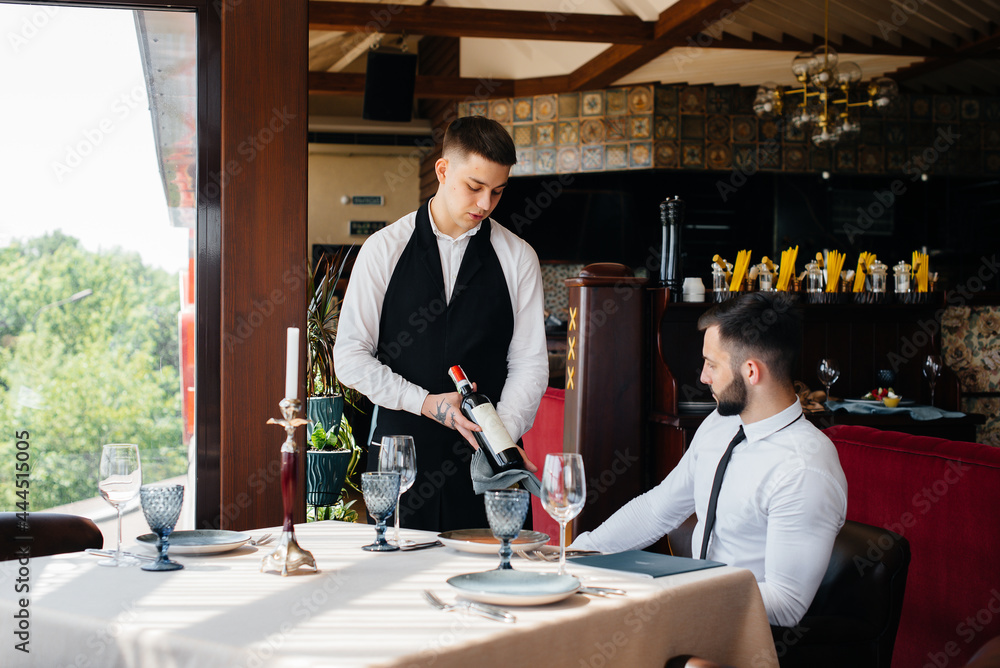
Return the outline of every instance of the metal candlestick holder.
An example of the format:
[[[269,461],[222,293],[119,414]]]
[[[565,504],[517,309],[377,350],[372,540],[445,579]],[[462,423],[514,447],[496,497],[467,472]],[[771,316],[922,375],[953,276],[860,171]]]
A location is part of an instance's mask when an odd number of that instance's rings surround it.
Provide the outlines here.
[[[286,438],[281,447],[281,485],[284,515],[283,531],[276,549],[270,554],[264,557],[261,564],[261,572],[278,571],[282,577],[307,566],[318,572],[315,559],[312,554],[298,545],[295,535],[292,516],[297,478],[297,447],[293,437],[295,429],[309,421],[295,416],[301,408],[301,402],[297,399],[284,398],[279,405],[284,419],[269,419],[266,424],[277,424],[283,426],[286,432]]]

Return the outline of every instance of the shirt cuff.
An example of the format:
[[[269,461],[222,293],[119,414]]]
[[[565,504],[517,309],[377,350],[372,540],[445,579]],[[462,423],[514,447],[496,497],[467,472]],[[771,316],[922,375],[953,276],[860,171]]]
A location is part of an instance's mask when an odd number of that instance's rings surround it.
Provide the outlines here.
[[[429,392],[423,388],[418,386],[414,386],[405,391],[401,401],[401,405],[404,410],[413,414],[418,415],[422,415],[422,405]]]

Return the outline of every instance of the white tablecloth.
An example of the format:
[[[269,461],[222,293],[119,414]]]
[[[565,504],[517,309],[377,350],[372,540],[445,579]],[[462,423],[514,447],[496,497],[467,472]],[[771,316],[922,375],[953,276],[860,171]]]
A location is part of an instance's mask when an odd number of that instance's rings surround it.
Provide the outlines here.
[[[4,617],[0,666],[35,666],[39,668],[184,667],[426,666],[443,667],[535,666],[577,668],[613,666],[661,668],[668,657],[691,653],[744,668],[766,668],[777,663],[764,608],[751,572],[727,567],[652,579],[571,565],[571,570],[588,584],[626,588],[629,596],[603,598],[580,595],[546,606],[510,608],[519,621],[507,625],[474,616],[433,610],[424,600],[420,590],[431,589],[450,602],[456,596],[445,580],[455,574],[493,569],[499,558],[439,548],[411,552],[369,553],[360,548],[374,538],[373,526],[325,522],[297,526],[298,542],[316,556],[321,573],[283,577],[258,572],[262,555],[274,548],[270,545],[211,556],[174,556],[186,568],[171,572],[146,572],[136,568],[102,568],[97,558],[81,553],[34,559],[28,563],[28,594],[15,591],[16,579],[25,577],[18,562],[0,562],[0,616]],[[30,654],[15,650],[18,639],[8,632],[20,598],[29,598]],[[554,572],[556,565],[514,558],[515,569]],[[433,540],[433,534],[404,531],[413,540]]]

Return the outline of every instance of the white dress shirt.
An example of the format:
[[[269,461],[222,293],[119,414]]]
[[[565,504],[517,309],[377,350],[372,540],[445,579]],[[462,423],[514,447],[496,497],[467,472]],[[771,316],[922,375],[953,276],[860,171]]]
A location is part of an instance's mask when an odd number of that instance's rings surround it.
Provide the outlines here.
[[[793,627],[806,612],[828,567],[833,543],[846,518],[847,485],[835,447],[824,434],[801,415],[799,401],[772,417],[744,426],[746,440],[735,447],[719,493],[715,525],[706,558],[754,572],[771,624]],[[723,417],[716,411],[706,418],[680,462],[658,486],[628,503],[594,531],[581,534],[573,543],[573,548],[613,552],[646,548],[696,512],[699,520],[692,534],[692,555],[700,554],[706,516],[713,481],[719,461],[742,422],[739,416]]]
[[[417,215],[414,211],[373,235],[362,246],[355,263],[342,307],[334,350],[336,374],[341,382],[365,395],[376,405],[392,410],[403,410],[418,415],[429,391],[406,380],[376,359],[383,300],[396,264],[413,233]],[[527,243],[491,219],[490,239],[506,280],[514,318],[513,335],[507,351],[508,374],[501,397],[490,397],[496,404],[497,412],[515,442],[530,428],[548,381],[548,360],[544,328],[544,306],[542,280],[537,255]],[[450,302],[458,273],[471,237],[481,229],[481,224],[455,239],[438,231],[430,214],[431,226],[438,244],[447,300]],[[411,318],[417,332],[421,331],[419,319],[435,315],[415,313]]]

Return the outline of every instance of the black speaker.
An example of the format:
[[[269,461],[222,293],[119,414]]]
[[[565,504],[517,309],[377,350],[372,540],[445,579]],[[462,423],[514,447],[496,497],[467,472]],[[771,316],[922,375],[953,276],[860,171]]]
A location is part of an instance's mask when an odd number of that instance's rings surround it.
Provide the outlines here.
[[[363,118],[367,120],[405,122],[410,122],[412,115],[417,62],[417,54],[380,49],[368,51],[363,106]]]

